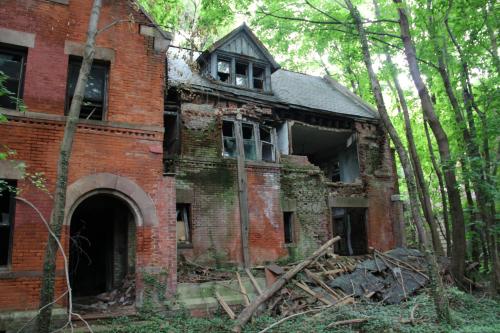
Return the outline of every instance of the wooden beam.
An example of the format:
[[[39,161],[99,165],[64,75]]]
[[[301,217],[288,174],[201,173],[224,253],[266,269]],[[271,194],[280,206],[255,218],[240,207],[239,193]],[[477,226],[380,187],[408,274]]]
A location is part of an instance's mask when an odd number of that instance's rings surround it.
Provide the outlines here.
[[[242,252],[244,267],[246,268],[250,267],[249,242],[249,218],[248,201],[247,178],[245,163],[244,147],[243,142],[241,122],[235,121],[234,123],[238,153],[237,156],[237,170],[238,182],[239,200],[240,216],[241,234]]]

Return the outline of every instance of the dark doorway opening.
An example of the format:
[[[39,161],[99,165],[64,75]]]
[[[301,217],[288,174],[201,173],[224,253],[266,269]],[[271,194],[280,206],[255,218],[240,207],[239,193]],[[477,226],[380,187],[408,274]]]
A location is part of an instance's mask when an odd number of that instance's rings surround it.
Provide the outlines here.
[[[84,200],[75,210],[72,216],[70,231],[70,275],[73,292],[75,297],[94,296],[122,288],[127,279],[133,279],[135,264],[135,221],[130,208],[126,202],[119,198],[108,194],[97,194]]]
[[[333,218],[333,229],[335,236],[340,236],[341,240],[335,244],[335,253],[342,255],[361,255],[367,253],[367,241],[366,218],[366,208],[333,208],[332,214]]]

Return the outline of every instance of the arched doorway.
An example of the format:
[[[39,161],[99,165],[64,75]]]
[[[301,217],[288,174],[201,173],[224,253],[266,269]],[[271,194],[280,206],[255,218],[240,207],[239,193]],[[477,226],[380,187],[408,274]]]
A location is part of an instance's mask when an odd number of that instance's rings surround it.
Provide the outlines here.
[[[111,193],[97,192],[95,194],[88,196],[78,203],[71,214],[70,231],[70,276],[74,296],[81,299],[86,298],[91,303],[94,297],[106,293],[118,299],[110,299],[108,303],[119,302],[125,289],[130,289],[134,281],[135,261],[135,244],[136,224],[134,212],[125,200]],[[134,290],[128,290],[128,294],[133,298]]]

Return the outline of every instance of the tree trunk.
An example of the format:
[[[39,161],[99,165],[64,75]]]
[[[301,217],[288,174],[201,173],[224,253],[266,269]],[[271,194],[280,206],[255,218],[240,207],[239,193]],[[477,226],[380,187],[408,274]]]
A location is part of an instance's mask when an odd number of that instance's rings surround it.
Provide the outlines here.
[[[57,238],[60,238],[62,228],[64,220],[69,164],[72,148],[73,141],[79,117],[82,102],[84,97],[86,85],[91,68],[95,51],[95,41],[102,2],[102,0],[94,0],[90,15],[86,42],[83,59],[69,113],[67,117],[63,139],[60,149],[59,158],[57,166],[57,178],[53,206],[50,223],[50,227]],[[42,281],[40,292],[40,314],[37,320],[37,329],[39,333],[49,333],[51,322],[52,303],[54,299],[54,292],[56,265],[57,249],[57,244],[55,240],[49,236],[45,252]]]
[[[435,137],[443,166],[443,172],[449,200],[453,228],[452,235],[453,240],[452,249],[453,251],[451,268],[453,276],[459,284],[463,284],[464,279],[466,248],[465,227],[464,217],[458,185],[456,178],[454,162],[451,157],[450,148],[447,136],[436,114],[427,88],[421,76],[420,70],[417,62],[416,53],[411,37],[408,18],[402,0],[392,0],[396,3],[399,16],[399,21],[404,48],[405,53],[409,66],[410,73],[420,97],[422,108]]]
[[[356,29],[359,35],[359,39],[362,47],[363,59],[369,75],[371,88],[383,123],[396,147],[404,172],[410,197],[410,204],[412,215],[419,237],[424,249],[424,253],[429,266],[429,272],[434,301],[438,318],[449,323],[451,320],[447,299],[444,294],[437,264],[435,256],[432,254],[432,250],[426,235],[418,205],[418,196],[411,166],[405,149],[388,115],[385,105],[380,85],[372,65],[368,42],[359,12],[353,5],[350,0],[344,0],[355,23]]]
[[[448,23],[448,14],[453,3],[450,0],[449,7],[444,22],[448,33],[458,53],[461,66],[461,74],[463,90],[463,99],[469,126],[470,136],[469,141],[465,142],[471,163],[472,173],[472,180],[477,199],[477,203],[481,217],[486,223],[486,234],[489,242],[492,265],[491,278],[491,291],[496,295],[500,290],[500,266],[496,242],[495,222],[494,211],[494,200],[487,188],[490,182],[490,178],[488,173],[489,167],[489,145],[487,141],[487,127],[483,128],[486,143],[482,145],[487,149],[484,153],[486,154],[486,163],[482,163],[479,147],[475,140],[477,133],[473,113],[473,107],[480,117],[486,117],[475,104],[467,61],[465,59],[463,52]],[[487,126],[487,122],[483,121],[483,126]]]
[[[441,200],[443,207],[443,221],[445,228],[446,245],[447,251],[446,250],[447,256],[451,256],[452,250],[452,242],[450,228],[448,210],[448,203],[444,185],[443,176],[434,153],[434,149],[432,143],[429,133],[427,121],[424,118],[424,128],[430,157],[432,165],[437,177],[438,181]]]

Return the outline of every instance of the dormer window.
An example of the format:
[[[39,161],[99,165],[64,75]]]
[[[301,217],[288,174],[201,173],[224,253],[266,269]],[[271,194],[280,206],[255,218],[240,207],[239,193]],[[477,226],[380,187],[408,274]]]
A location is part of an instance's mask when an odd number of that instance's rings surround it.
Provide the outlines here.
[[[264,68],[256,66],[254,66],[253,69],[253,85],[254,89],[260,90],[264,90],[265,70]]]
[[[214,44],[200,55],[197,60],[200,66],[201,72],[210,77],[222,85],[230,85],[242,89],[247,89],[269,93],[271,92],[271,74],[280,68],[270,53],[244,23],[243,25],[233,31]]]
[[[227,83],[231,83],[231,61],[229,60],[223,59],[219,59],[217,62],[217,79],[222,82]]]
[[[248,83],[248,63],[236,62],[236,70],[235,68],[236,74],[236,85],[240,87],[243,87],[248,88],[249,84]]]

